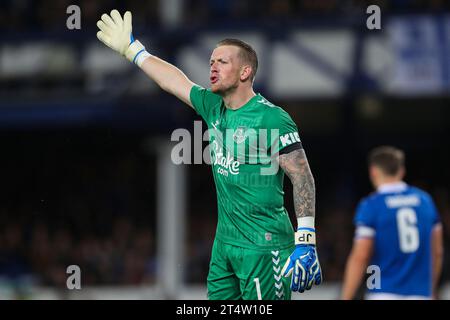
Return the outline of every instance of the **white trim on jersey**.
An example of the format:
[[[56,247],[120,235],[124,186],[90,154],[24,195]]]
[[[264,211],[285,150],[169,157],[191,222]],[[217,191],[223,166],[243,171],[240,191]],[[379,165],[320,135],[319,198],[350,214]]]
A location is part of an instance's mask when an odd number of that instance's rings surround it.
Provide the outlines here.
[[[374,237],[376,233],[375,229],[372,228],[364,225],[358,225],[356,228],[355,233],[355,237],[356,239],[361,238],[370,238]]]
[[[386,183],[379,186],[378,185],[377,192],[380,193],[386,193],[401,192],[407,189],[408,185],[404,182],[402,181],[398,181],[400,182]]]

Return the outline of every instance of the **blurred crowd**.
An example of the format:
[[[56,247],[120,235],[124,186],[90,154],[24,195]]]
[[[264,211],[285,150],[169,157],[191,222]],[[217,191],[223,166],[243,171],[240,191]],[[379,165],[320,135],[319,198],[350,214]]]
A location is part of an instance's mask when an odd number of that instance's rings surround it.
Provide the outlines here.
[[[117,218],[106,226],[107,231],[104,235],[91,234],[87,232],[76,237],[69,227],[62,227],[51,230],[50,223],[43,218],[37,222],[24,228],[26,224],[22,224],[10,216],[6,217],[9,213],[2,208],[2,222],[0,242],[0,276],[5,280],[21,282],[25,278],[37,285],[65,288],[68,276],[67,269],[70,265],[80,266],[82,286],[99,285],[118,285],[122,284],[133,285],[154,283],[155,270],[154,251],[154,235],[149,228],[138,226],[126,218]]]
[[[415,13],[422,12],[435,13],[450,9],[449,1],[441,0],[315,0],[216,0],[180,0],[182,5],[179,16],[179,26],[184,27],[195,25],[204,26],[215,26],[226,21],[235,22],[254,22],[260,20],[271,22],[267,19],[280,19],[280,21],[319,17],[332,18],[338,18],[364,15],[367,7],[374,4],[380,6],[384,13]],[[79,5],[82,13],[82,26],[93,28],[101,14],[115,8],[122,10],[129,10],[133,12],[134,26],[143,26],[160,27],[164,22],[161,7],[164,1],[156,0],[147,0],[143,1],[131,0],[122,1],[110,0],[83,0],[79,1],[63,0],[48,1],[44,0],[2,0],[0,4],[0,30],[5,31],[54,31],[65,27],[65,23],[68,16],[66,12],[67,7],[73,4]]]
[[[82,271],[82,280],[84,285],[153,283],[155,274],[155,255],[154,174],[149,160],[117,145],[112,141],[106,144],[117,146],[117,151],[109,151],[99,142],[52,138],[48,145],[48,140],[39,138],[22,140],[22,149],[14,144],[21,140],[16,137],[2,140],[7,155],[1,161],[1,171],[2,182],[0,186],[2,197],[0,208],[0,276],[16,279],[31,275],[36,283],[65,288],[67,276],[66,270],[69,265],[78,265]],[[76,151],[82,145],[89,149],[88,153]],[[97,152],[91,148],[100,148]]]

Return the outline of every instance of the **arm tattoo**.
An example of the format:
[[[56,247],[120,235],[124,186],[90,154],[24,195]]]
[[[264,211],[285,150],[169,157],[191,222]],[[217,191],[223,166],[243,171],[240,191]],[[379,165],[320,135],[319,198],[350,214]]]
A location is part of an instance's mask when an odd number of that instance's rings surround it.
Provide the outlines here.
[[[310,216],[315,217],[315,186],[314,179],[307,160],[305,152],[303,149],[298,149],[286,154],[279,155],[279,164],[290,179],[293,185],[293,192],[295,212],[297,218]]]

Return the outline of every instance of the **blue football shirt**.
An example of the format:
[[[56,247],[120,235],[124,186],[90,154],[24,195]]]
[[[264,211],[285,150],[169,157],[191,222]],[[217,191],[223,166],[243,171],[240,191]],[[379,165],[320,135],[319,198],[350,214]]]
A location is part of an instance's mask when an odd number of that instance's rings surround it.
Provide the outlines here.
[[[381,272],[379,288],[368,289],[370,293],[389,293],[408,296],[417,296],[432,297],[432,270],[431,239],[433,227],[440,222],[438,213],[431,197],[423,190],[410,186],[403,182],[382,185],[376,192],[361,200],[358,206],[354,222],[357,227],[356,232],[356,237],[374,237],[374,250],[370,264],[378,266]]]

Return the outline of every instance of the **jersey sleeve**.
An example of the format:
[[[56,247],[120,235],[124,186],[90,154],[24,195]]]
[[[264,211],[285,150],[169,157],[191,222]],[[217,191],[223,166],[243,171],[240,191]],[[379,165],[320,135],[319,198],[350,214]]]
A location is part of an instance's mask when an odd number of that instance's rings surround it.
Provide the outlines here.
[[[302,146],[297,126],[288,113],[281,108],[275,106],[267,110],[265,117],[265,125],[268,131],[269,143],[271,147],[271,154],[281,153],[285,153],[298,149],[302,148]]]
[[[354,219],[354,224],[356,228],[355,233],[355,238],[370,238],[374,236],[376,231],[375,226],[375,216],[373,210],[371,210],[370,202],[366,199],[363,199],[358,205]]]
[[[432,198],[429,194],[426,194],[426,199],[429,205],[431,215],[432,223],[433,226],[440,223],[441,221],[439,213]]]
[[[195,110],[205,121],[209,120],[213,109],[220,107],[220,104],[222,99],[220,96],[213,93],[208,89],[206,89],[198,85],[194,85],[191,89],[190,94],[190,100]]]

